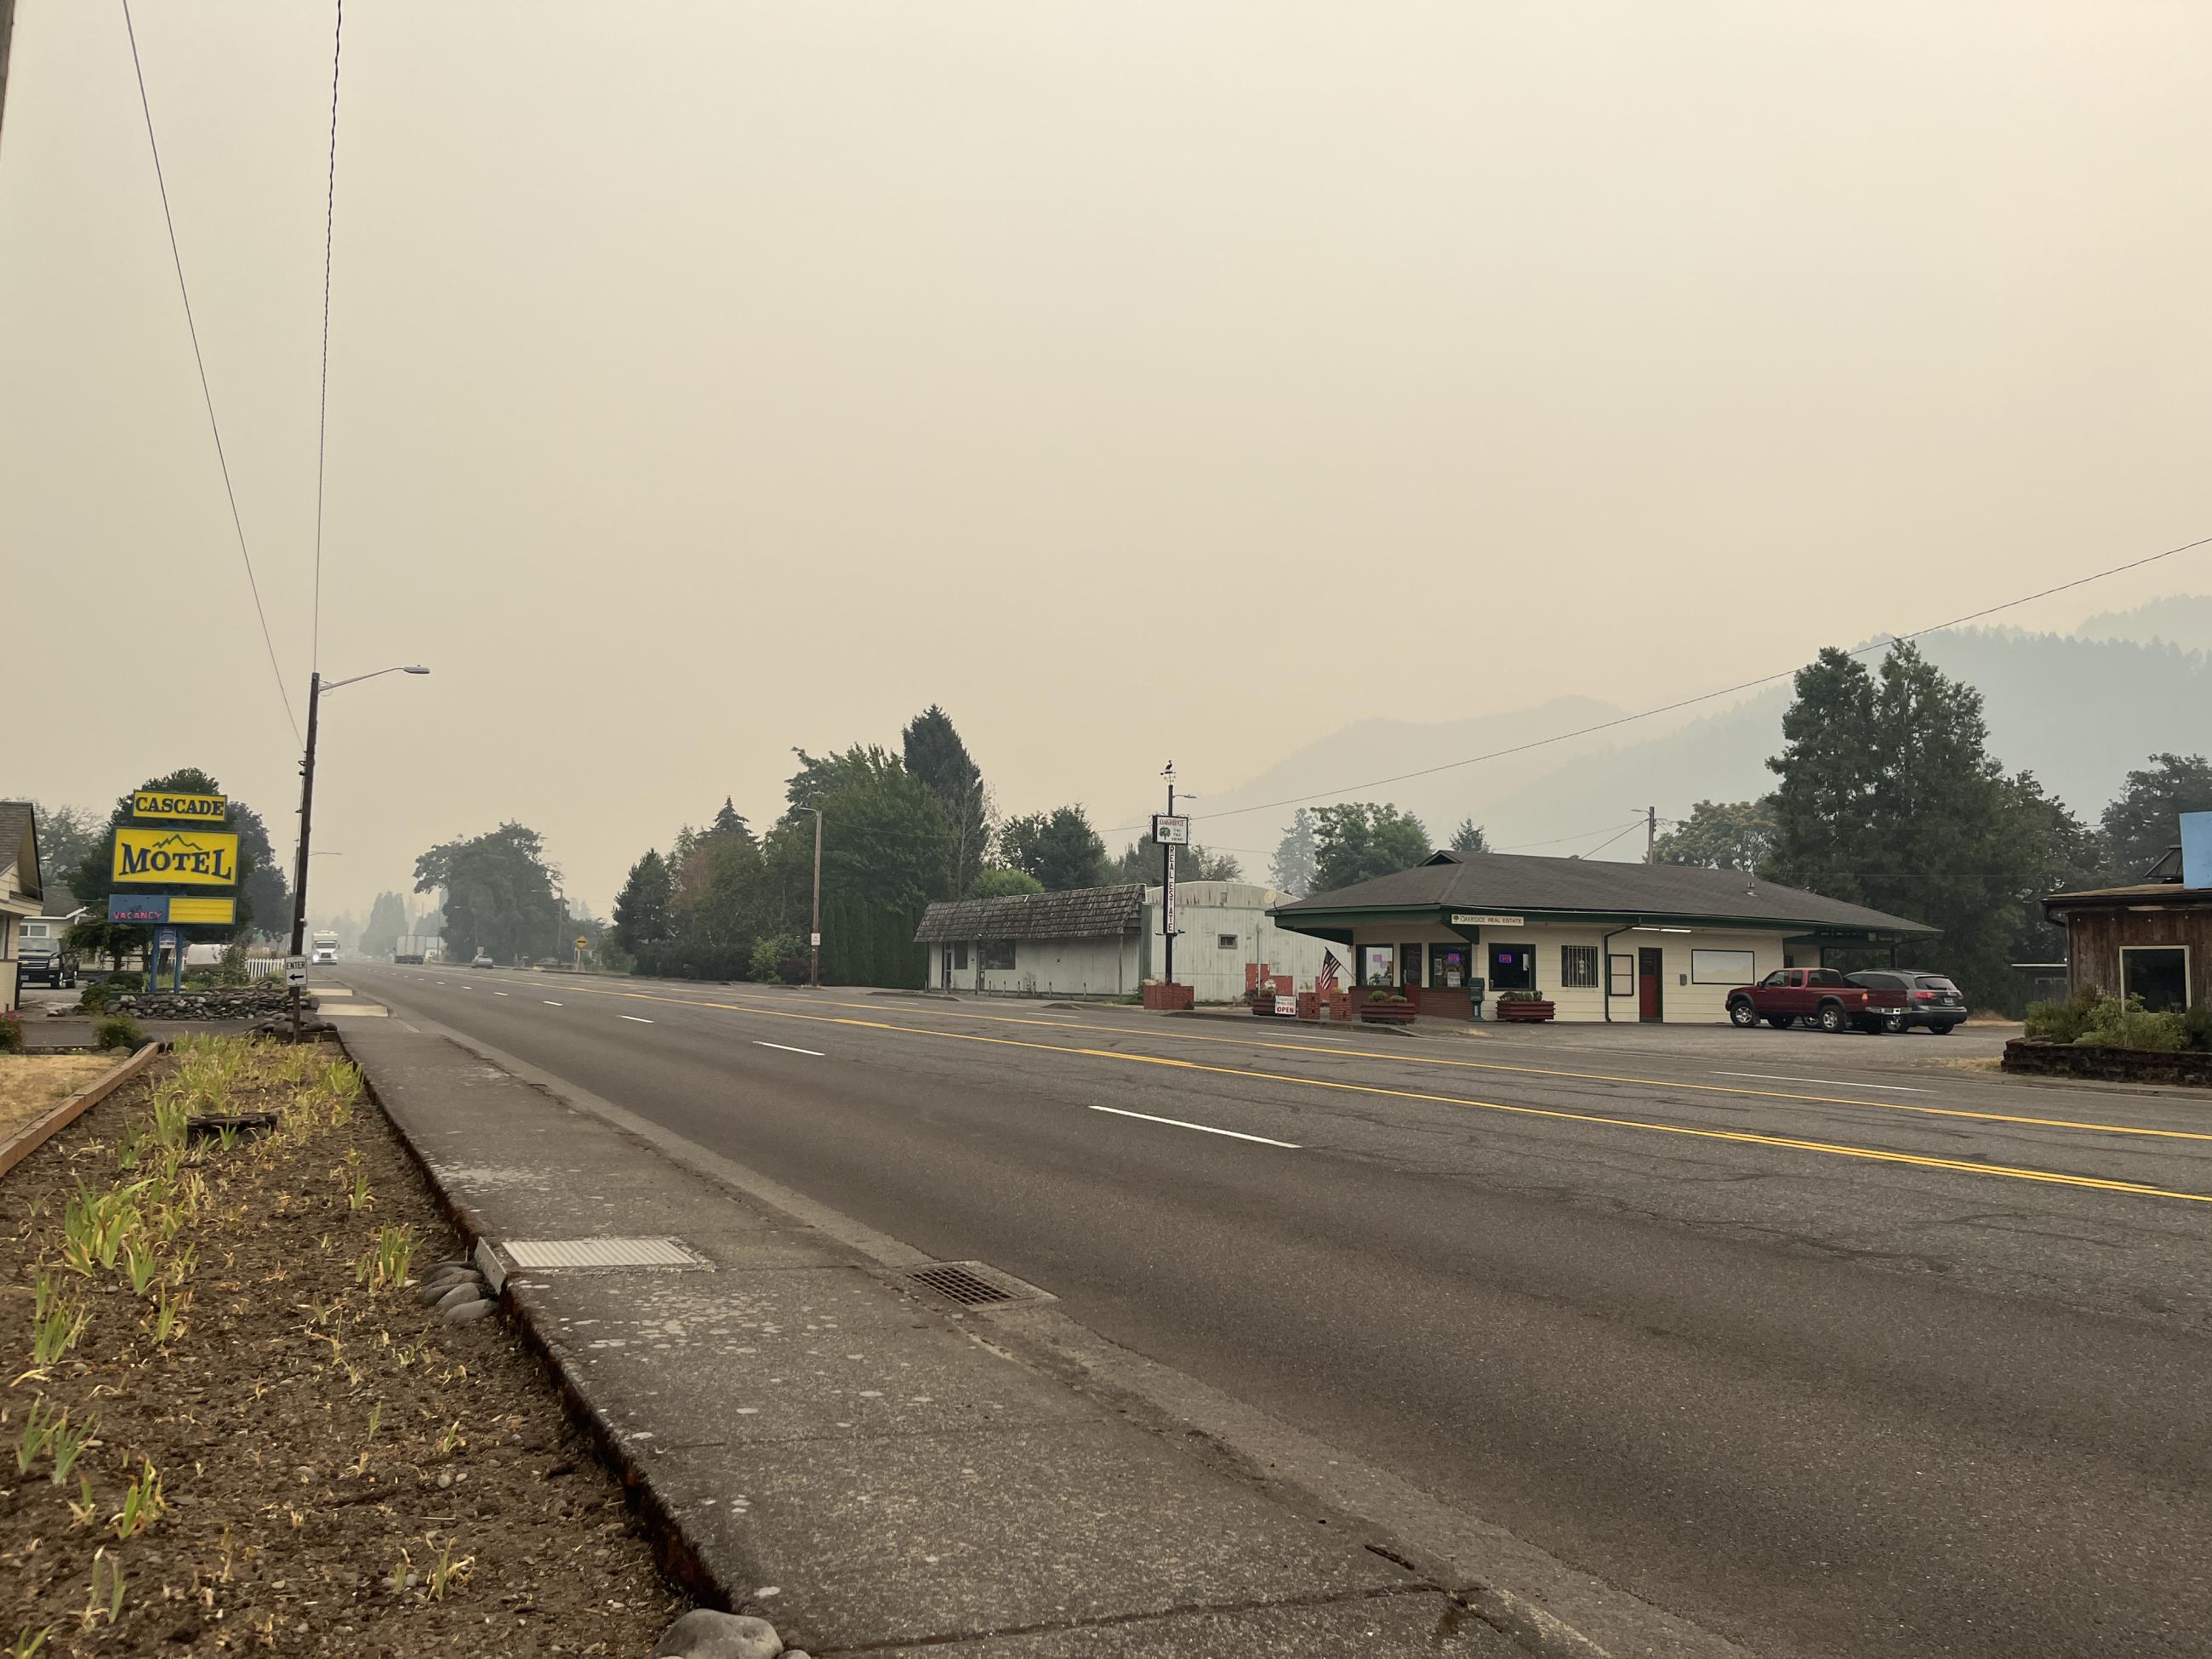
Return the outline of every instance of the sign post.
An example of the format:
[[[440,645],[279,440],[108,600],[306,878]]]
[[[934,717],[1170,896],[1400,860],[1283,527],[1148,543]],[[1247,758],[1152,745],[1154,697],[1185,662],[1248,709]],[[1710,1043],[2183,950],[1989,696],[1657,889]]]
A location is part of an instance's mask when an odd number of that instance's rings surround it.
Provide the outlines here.
[[[583,954],[588,944],[588,939],[584,936],[578,936],[574,942],[575,955],[575,963],[578,972],[581,971]]]
[[[1167,813],[1154,816],[1152,837],[1163,848],[1163,922],[1164,981],[1171,987],[1174,983],[1174,940],[1178,930],[1176,878],[1176,848],[1189,842],[1189,820],[1175,814],[1175,769],[1171,760],[1162,773],[1167,781]]]

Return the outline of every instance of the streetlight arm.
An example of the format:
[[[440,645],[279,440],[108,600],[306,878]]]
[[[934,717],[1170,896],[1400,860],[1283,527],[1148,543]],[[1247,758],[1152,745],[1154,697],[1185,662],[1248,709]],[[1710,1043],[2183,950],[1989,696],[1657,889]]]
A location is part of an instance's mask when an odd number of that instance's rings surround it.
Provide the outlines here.
[[[430,672],[426,665],[393,665],[340,680],[325,680],[321,682],[320,690],[325,693],[364,680],[395,672],[417,675],[426,675]]]

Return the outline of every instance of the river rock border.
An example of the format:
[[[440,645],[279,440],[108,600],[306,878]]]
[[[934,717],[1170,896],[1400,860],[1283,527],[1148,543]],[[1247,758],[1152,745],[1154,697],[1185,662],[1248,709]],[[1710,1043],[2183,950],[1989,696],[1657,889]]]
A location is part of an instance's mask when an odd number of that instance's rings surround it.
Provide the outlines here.
[[[2007,1042],[2001,1069],[2015,1073],[2182,1086],[2212,1090],[2212,1054],[2144,1050],[2097,1044],[2067,1044],[2041,1039],[2017,1038]]]

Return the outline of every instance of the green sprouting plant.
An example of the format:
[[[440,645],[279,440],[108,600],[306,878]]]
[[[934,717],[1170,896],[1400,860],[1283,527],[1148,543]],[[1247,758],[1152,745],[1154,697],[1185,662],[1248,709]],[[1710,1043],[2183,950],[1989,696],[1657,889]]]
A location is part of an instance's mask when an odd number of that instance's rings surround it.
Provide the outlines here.
[[[57,1296],[43,1316],[34,1322],[33,1363],[40,1368],[52,1364],[76,1346],[88,1322],[88,1313]]]
[[[411,1566],[411,1559],[408,1552],[403,1548],[386,1582],[394,1595],[402,1594],[406,1587],[406,1580]]]
[[[61,1293],[59,1283],[48,1270],[42,1267],[35,1271],[33,1277],[34,1309],[33,1313],[34,1323],[43,1320]]]
[[[356,1263],[356,1281],[368,1283],[374,1291],[398,1285],[404,1281],[416,1243],[410,1225],[379,1228],[370,1248]]]
[[[134,1295],[143,1296],[155,1275],[156,1263],[153,1249],[143,1238],[133,1238],[125,1247],[123,1259]]]
[[[374,1201],[365,1171],[356,1170],[354,1174],[351,1191],[347,1197],[349,1211],[357,1212],[374,1206]]]
[[[118,1138],[117,1152],[118,1166],[126,1170],[136,1168],[141,1161],[143,1131],[139,1125],[134,1124],[126,1127]]]
[[[459,1419],[454,1419],[441,1434],[435,1443],[435,1450],[441,1456],[447,1455],[467,1443],[460,1433]]]
[[[87,1607],[81,1619],[82,1626],[88,1630],[104,1611],[109,1625],[115,1624],[125,1595],[124,1578],[118,1559],[109,1555],[103,1547],[95,1551]],[[100,1589],[103,1564],[106,1567],[110,1585],[106,1601],[103,1607]]]
[[[26,1411],[23,1431],[15,1454],[19,1475],[27,1474],[40,1455],[45,1452],[57,1430],[66,1419],[66,1410],[58,1417],[42,1416],[45,1401],[42,1395],[34,1399],[30,1407]]]
[[[79,1427],[70,1427],[66,1410],[54,1425],[52,1437],[52,1470],[51,1476],[52,1483],[58,1486],[64,1486],[73,1468],[82,1452],[93,1441],[97,1425],[88,1422]]]
[[[180,1152],[187,1143],[191,1105],[184,1091],[172,1079],[157,1087],[153,1101],[153,1132],[156,1145]]]
[[[428,1584],[433,1599],[442,1601],[449,1587],[458,1587],[466,1582],[473,1569],[473,1556],[467,1556],[456,1560],[452,1558],[450,1540],[441,1546],[438,1559],[429,1568]]]
[[[50,1624],[34,1631],[28,1626],[21,1626],[8,1650],[8,1659],[31,1659],[40,1650],[55,1628]]]
[[[67,1499],[73,1528],[91,1526],[97,1518],[97,1504],[88,1476],[79,1475],[81,1499]]]
[[[157,1291],[154,1316],[154,1338],[157,1346],[165,1346],[178,1329],[179,1316],[191,1302],[189,1292],[173,1303],[165,1285]]]
[[[125,1540],[146,1530],[166,1510],[159,1474],[149,1460],[142,1457],[143,1473],[127,1486],[121,1509],[111,1518],[119,1540]]]

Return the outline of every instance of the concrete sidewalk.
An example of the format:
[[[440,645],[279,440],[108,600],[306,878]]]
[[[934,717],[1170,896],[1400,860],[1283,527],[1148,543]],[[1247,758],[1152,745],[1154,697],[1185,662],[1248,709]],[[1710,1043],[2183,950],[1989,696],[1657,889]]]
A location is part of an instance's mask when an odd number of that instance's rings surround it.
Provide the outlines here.
[[[668,1527],[671,1562],[711,1600],[773,1620],[788,1644],[815,1653],[1056,1656],[1350,1654],[1503,1656],[1527,1651],[1423,1577],[1376,1550],[1346,1517],[1281,1498],[1161,1425],[1146,1425],[992,1345],[989,1313],[963,1310],[904,1279],[928,1260],[693,1149],[678,1163],[652,1143],[661,1133],[604,1102],[582,1109],[407,1020],[350,1022],[341,1033],[387,1113],[444,1192],[462,1229],[507,1269],[502,1301],[536,1340],[647,1509]],[[517,1243],[674,1238],[699,1259],[695,1267],[517,1267]]]

